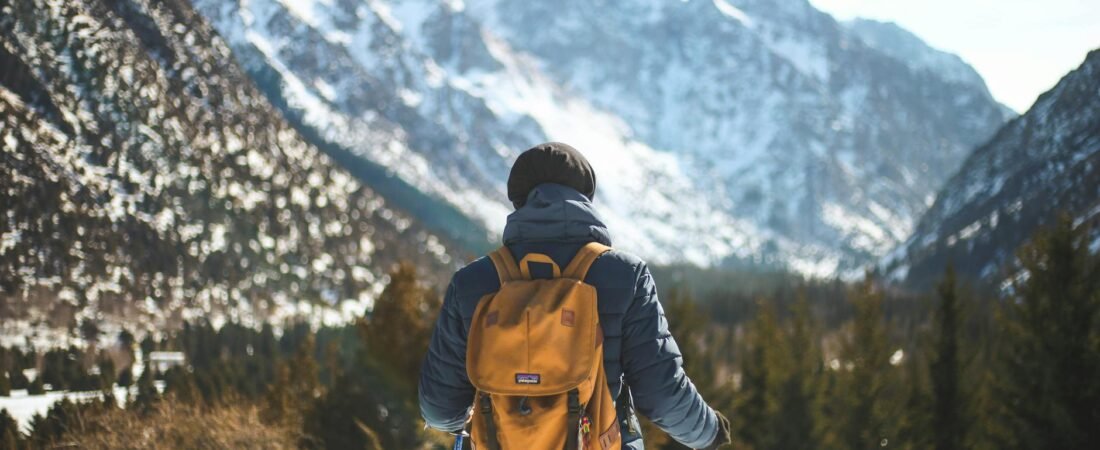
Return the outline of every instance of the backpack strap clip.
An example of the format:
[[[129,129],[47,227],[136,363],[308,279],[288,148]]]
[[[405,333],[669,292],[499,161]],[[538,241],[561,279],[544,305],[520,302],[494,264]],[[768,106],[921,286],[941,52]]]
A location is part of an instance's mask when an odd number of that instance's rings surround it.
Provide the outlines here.
[[[581,413],[583,409],[579,401],[579,390],[575,388],[568,391],[568,409],[566,435],[566,450],[578,450],[579,444],[579,430]]]

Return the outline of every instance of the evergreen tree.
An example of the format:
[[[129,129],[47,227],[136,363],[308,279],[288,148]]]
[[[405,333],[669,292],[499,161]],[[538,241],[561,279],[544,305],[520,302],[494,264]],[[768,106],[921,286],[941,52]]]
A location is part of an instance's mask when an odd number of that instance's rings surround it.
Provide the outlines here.
[[[419,419],[414,395],[409,395],[408,391],[395,385],[393,377],[378,370],[377,362],[371,359],[364,349],[346,371],[342,371],[334,384],[317,398],[304,421],[306,434],[317,438],[319,445],[325,448],[421,448],[424,438],[423,422]]]
[[[155,341],[151,335],[147,335],[140,343],[140,349],[142,353],[142,358],[147,359],[149,358],[149,354],[157,349],[157,346]],[[187,326],[186,322],[184,326]]]
[[[1094,448],[1100,440],[1100,306],[1100,258],[1089,252],[1088,231],[1074,228],[1071,218],[1063,217],[1051,229],[1040,232],[1031,243],[1022,247],[1018,254],[1021,272],[1013,286],[1014,293],[1006,300],[1001,318],[1002,363],[998,396],[1003,400],[1002,419],[1009,424],[1002,448],[1055,448],[1068,450]]]
[[[41,375],[37,375],[33,381],[31,381],[28,387],[28,395],[41,395],[45,394],[45,390],[43,380]]]
[[[31,443],[33,448],[54,448],[54,443],[78,421],[74,420],[79,414],[76,404],[64,397],[62,400],[55,403],[47,410],[46,416],[36,415],[32,418],[31,427],[31,432],[27,439]]]
[[[376,301],[370,314],[356,325],[361,346],[349,369],[341,372],[333,386],[317,398],[305,421],[307,434],[316,437],[325,448],[363,448],[381,442],[383,448],[415,448],[423,443],[422,421],[418,417],[414,391],[420,363],[426,350],[439,302],[434,293],[419,284],[413,266],[403,263],[390,276],[390,282]]]
[[[676,341],[683,355],[683,366],[685,371],[705,397],[717,391],[717,381],[715,377],[715,363],[705,342],[707,335],[711,334],[709,328],[709,321],[699,310],[692,296],[685,290],[675,286],[661,303],[668,321],[670,332]]]
[[[937,289],[938,299],[934,317],[934,346],[929,367],[932,390],[932,426],[931,433],[935,450],[956,450],[964,448],[965,436],[968,424],[968,418],[965,414],[966,407],[961,388],[962,369],[960,359],[960,326],[962,322],[954,269],[950,265]]]
[[[778,436],[776,432],[778,403],[776,397],[780,375],[780,356],[782,337],[773,311],[769,305],[759,302],[756,315],[746,332],[746,342],[741,352],[743,356],[741,364],[741,385],[735,409],[737,413],[731,417],[736,424],[732,432],[736,435],[735,439],[748,448],[757,449],[775,449]]]
[[[914,347],[909,349],[900,368],[904,378],[896,380],[900,385],[899,392],[902,397],[904,414],[897,418],[897,438],[890,443],[890,447],[906,450],[923,450],[933,448],[934,444],[933,427],[933,402],[928,359],[926,353],[932,348],[931,337],[926,334],[917,337]]]
[[[173,367],[164,372],[165,387],[164,392],[166,396],[170,396],[177,401],[186,404],[195,405],[200,404],[203,399],[196,385],[194,375],[182,367]]]
[[[365,345],[371,355],[379,361],[409,390],[414,390],[420,365],[427,349],[435,316],[439,309],[439,301],[431,290],[423,287],[417,279],[415,266],[403,262],[390,275],[390,282],[374,303],[371,313],[361,325]]]
[[[127,388],[131,386],[134,382],[133,375],[134,366],[127,366],[118,374],[117,384],[121,387]]]
[[[21,447],[22,436],[18,427],[18,424],[10,414],[7,409],[0,409],[0,449],[7,449],[14,450]]]
[[[10,381],[6,372],[0,370],[0,396],[10,396],[11,392],[11,385]]]
[[[890,362],[892,352],[882,313],[883,294],[876,286],[869,274],[851,293],[855,314],[841,343],[838,382],[838,396],[832,399],[841,407],[834,415],[839,447],[852,450],[878,448],[889,446],[892,440],[896,442],[897,424],[903,421],[898,392],[897,370]]]
[[[116,382],[117,372],[113,359],[105,355],[98,361],[99,377],[99,388],[105,390],[111,390]]]
[[[788,357],[779,380],[778,392],[777,433],[775,444],[776,449],[806,450],[819,448],[823,429],[820,400],[824,368],[820,339],[820,331],[813,318],[805,293],[800,292],[792,309],[792,317],[789,330],[784,337],[783,344],[785,348],[783,354]]]
[[[303,341],[291,360],[279,363],[276,367],[276,375],[266,394],[262,418],[267,423],[276,423],[297,424],[301,422],[303,412],[311,409],[322,393],[319,377],[319,365],[314,357],[315,337],[310,333]]]
[[[153,369],[151,363],[147,361],[137,382],[137,392],[133,402],[134,407],[143,411],[149,411],[160,396],[154,384]]]
[[[15,368],[8,372],[8,378],[10,381],[12,389],[27,389],[30,383],[28,379],[21,369]]]

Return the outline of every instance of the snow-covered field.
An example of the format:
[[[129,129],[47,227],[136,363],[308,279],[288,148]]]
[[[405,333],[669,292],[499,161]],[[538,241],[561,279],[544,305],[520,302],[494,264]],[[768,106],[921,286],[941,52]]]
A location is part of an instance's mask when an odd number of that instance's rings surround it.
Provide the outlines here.
[[[28,395],[27,390],[11,390],[11,396],[0,396],[0,410],[7,410],[24,430],[29,430],[31,421],[35,415],[45,416],[49,408],[55,403],[65,398],[75,402],[97,399],[102,397],[102,391],[88,391],[78,392],[58,391],[48,392],[42,395]],[[137,391],[133,388],[126,388],[115,385],[113,389],[115,397],[118,401],[119,407],[124,407],[130,395],[135,395]],[[162,381],[155,381],[158,391],[163,391],[164,385]]]

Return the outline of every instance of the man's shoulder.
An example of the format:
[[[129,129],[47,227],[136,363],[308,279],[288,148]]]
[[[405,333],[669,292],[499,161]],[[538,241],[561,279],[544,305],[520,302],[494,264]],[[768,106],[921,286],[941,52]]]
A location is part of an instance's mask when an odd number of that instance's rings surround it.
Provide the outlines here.
[[[500,288],[499,278],[492,262],[488,256],[483,256],[469,263],[457,271],[452,278],[452,284],[457,295],[464,297],[472,297],[479,298],[484,295],[495,291]]]
[[[634,287],[637,278],[641,276],[646,263],[639,257],[633,254],[613,248],[595,261],[591,267],[586,278],[587,282],[594,285],[620,285]]]
[[[639,257],[631,253],[613,248],[595,261],[593,268],[597,264],[620,269],[639,270],[647,263]]]

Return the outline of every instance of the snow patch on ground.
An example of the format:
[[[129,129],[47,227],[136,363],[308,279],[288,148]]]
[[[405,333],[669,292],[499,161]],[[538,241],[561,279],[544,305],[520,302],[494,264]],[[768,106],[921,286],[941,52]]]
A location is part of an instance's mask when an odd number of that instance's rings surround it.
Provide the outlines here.
[[[102,392],[96,391],[77,392],[59,391],[53,391],[40,395],[28,395],[27,390],[12,390],[10,396],[0,396],[0,410],[7,410],[13,417],[21,428],[26,432],[30,432],[30,423],[35,415],[45,416],[49,408],[55,403],[67,398],[71,401],[78,402],[102,398]],[[136,387],[132,391],[122,387],[114,386],[113,393],[120,406],[124,406],[129,395],[136,394]],[[163,384],[157,388],[163,391]]]

